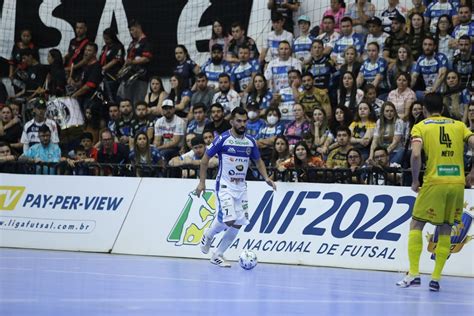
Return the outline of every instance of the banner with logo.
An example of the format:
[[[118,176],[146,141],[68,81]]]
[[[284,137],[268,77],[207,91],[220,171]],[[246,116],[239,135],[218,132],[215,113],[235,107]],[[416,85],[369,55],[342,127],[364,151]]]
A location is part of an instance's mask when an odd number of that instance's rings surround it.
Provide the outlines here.
[[[242,229],[226,256],[229,260],[236,260],[242,250],[249,249],[256,253],[260,262],[313,265],[376,270],[404,271],[408,268],[407,239],[410,218],[416,195],[407,187],[294,183],[278,183],[278,189],[275,193],[263,182],[248,182],[250,224]],[[119,253],[197,258],[209,258],[210,255],[203,255],[198,246],[204,230],[209,227],[216,215],[217,201],[213,181],[207,181],[207,190],[199,199],[194,193],[198,180],[168,179],[143,179],[125,223],[112,252]],[[445,274],[474,277],[474,243],[469,243],[472,233],[471,224],[474,213],[474,195],[472,190],[466,190],[463,221],[453,229],[452,252],[445,268]],[[422,272],[431,272],[434,264],[430,253],[436,246],[437,235],[433,226],[426,225],[424,232],[424,245],[420,265]],[[219,243],[221,234],[213,242],[211,252]]]
[[[72,176],[20,175],[0,174],[0,247],[9,247],[106,252],[111,250],[126,216],[139,185],[141,179],[135,178],[89,177]]]

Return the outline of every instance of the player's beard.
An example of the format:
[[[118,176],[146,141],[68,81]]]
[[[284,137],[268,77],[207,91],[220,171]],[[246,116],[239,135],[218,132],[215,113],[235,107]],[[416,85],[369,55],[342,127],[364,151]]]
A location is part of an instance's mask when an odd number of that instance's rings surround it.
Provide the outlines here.
[[[234,126],[234,130],[236,134],[240,136],[240,135],[244,135],[246,130],[245,127],[246,126],[243,126],[239,128],[235,128]]]

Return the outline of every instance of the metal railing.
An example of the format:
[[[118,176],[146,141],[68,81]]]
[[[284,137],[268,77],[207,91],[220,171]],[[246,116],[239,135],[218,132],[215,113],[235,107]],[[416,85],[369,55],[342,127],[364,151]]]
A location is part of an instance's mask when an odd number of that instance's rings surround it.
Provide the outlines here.
[[[130,177],[184,178],[198,178],[199,174],[199,167],[161,167],[156,165],[136,164],[79,163],[72,166],[66,162],[52,163],[37,163],[13,161],[0,163],[0,173],[7,173],[49,175],[107,176]],[[275,181],[292,182],[359,184],[388,185],[411,185],[411,174],[410,170],[398,168],[380,168],[368,167],[355,170],[341,168],[337,169],[312,168],[289,169],[282,171],[272,168],[267,168],[268,173]],[[263,180],[256,168],[252,167],[248,169],[247,180]],[[208,179],[216,178],[217,168],[211,169],[208,169]]]

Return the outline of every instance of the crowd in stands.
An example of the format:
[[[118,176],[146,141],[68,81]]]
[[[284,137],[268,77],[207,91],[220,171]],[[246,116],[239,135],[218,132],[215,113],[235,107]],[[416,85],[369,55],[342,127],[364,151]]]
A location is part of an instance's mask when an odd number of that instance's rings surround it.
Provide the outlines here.
[[[378,8],[368,0],[332,0],[319,25],[315,25],[307,15],[294,16],[301,6],[298,0],[268,0],[272,29],[266,36],[261,47],[248,36],[242,22],[234,21],[228,31],[222,21],[215,19],[209,41],[210,60],[199,66],[183,45],[177,45],[174,51],[176,63],[170,77],[168,92],[162,79],[149,71],[154,56],[153,49],[138,19],[128,21],[132,43],[122,43],[111,28],[105,30],[103,36],[105,44],[101,49],[87,37],[87,25],[83,20],[75,23],[75,36],[66,52],[50,49],[46,65],[41,64],[31,30],[21,30],[20,41],[13,45],[10,63],[10,77],[15,93],[0,102],[0,161],[65,162],[73,169],[73,174],[84,174],[79,167],[86,163],[143,164],[163,167],[198,166],[207,145],[231,127],[230,114],[235,107],[244,107],[248,112],[247,133],[255,138],[267,167],[279,170],[318,168],[355,170],[367,167],[387,168],[391,167],[410,168],[410,129],[424,118],[422,105],[426,95],[434,93],[441,95],[445,106],[443,115],[463,122],[474,132],[474,23],[471,0],[413,0],[413,9],[407,10],[396,0],[386,0],[386,8]],[[78,110],[83,114],[84,124],[64,127],[49,109],[49,104],[59,98],[70,110]],[[300,181],[307,179],[308,175],[303,172],[296,174]],[[469,163],[473,153],[466,151],[464,160]],[[191,176],[188,171],[178,176]],[[394,173],[393,183],[399,181]],[[210,164],[218,165],[217,159]]]

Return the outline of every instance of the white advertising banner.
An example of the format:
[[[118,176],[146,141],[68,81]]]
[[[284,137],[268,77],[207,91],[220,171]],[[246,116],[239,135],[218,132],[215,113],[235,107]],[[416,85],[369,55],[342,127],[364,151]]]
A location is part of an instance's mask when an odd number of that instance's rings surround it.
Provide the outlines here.
[[[264,182],[248,182],[250,224],[241,230],[236,240],[226,254],[227,259],[236,260],[242,249],[250,249],[256,253],[260,262],[299,264],[364,269],[404,271],[408,268],[407,241],[411,211],[415,200],[415,194],[407,187],[295,183],[278,183],[278,190],[274,193]],[[207,191],[199,198],[193,193],[198,180],[168,179],[143,179],[126,221],[113,249],[114,253],[200,258],[210,258],[201,253],[198,246],[204,230],[210,225],[216,214],[217,204],[213,181],[207,181]],[[469,231],[474,213],[474,190],[466,190],[463,223],[453,230],[453,250],[444,270],[446,274],[474,277],[474,242],[470,243]],[[434,262],[428,249],[434,248],[436,240],[433,236],[435,228],[427,224],[423,235],[424,245],[420,265],[422,272],[431,272]],[[212,248],[217,247],[222,233],[213,241]]]
[[[11,247],[106,252],[111,250],[126,216],[139,185],[141,179],[135,178],[91,177],[70,176],[22,175],[0,174],[0,247]]]

